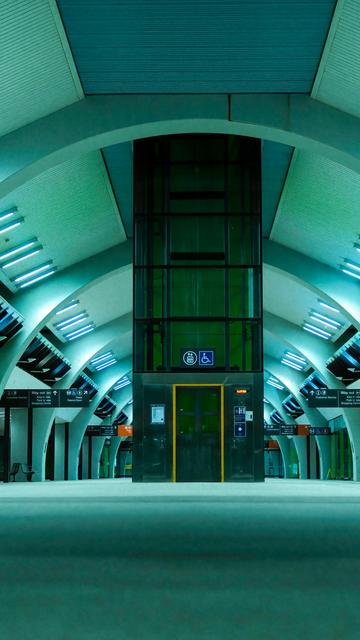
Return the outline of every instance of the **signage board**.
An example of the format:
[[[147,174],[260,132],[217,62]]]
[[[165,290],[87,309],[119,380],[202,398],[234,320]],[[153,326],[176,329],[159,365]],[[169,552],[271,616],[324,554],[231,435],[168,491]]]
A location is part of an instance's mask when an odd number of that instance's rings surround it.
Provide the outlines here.
[[[47,389],[39,389],[37,390],[29,390],[30,407],[35,408],[51,408],[59,406],[59,393],[57,390]]]
[[[154,404],[150,405],[150,407],[151,411],[150,422],[152,425],[164,425],[165,423],[165,405],[163,404]]]
[[[194,369],[203,368],[210,368],[215,367],[216,363],[215,358],[215,349],[207,348],[209,349],[197,349],[190,348],[186,349],[182,349],[181,352],[180,363],[182,368],[190,368]]]
[[[308,402],[309,407],[340,407],[355,408],[360,407],[360,389],[339,389],[337,390],[327,389],[310,390]]]
[[[276,435],[280,435],[281,433],[280,425],[264,425],[264,435],[271,436]]]
[[[280,425],[280,435],[295,436],[297,435],[297,426],[295,425]]]
[[[316,389],[309,392],[308,402],[308,406],[313,408],[316,407],[338,407],[338,391],[330,389]]]
[[[0,406],[14,408],[18,407],[33,408],[78,407],[89,407],[89,395],[87,391],[76,389],[53,389],[45,388],[43,389],[9,389],[5,390],[0,402]]]
[[[59,407],[69,407],[73,408],[82,407],[89,407],[89,394],[87,390],[82,390],[74,388],[68,389],[59,389]]]
[[[348,407],[353,408],[360,407],[360,389],[348,389],[344,390],[339,390],[339,407]]]
[[[311,435],[320,436],[325,435],[329,435],[331,434],[331,430],[330,427],[311,427],[310,425],[309,430],[309,434]]]
[[[117,433],[118,436],[127,437],[132,437],[133,435],[133,425],[127,425],[123,424],[118,426]]]
[[[111,425],[88,425],[86,430],[85,435],[90,436],[117,436],[118,434],[118,430],[117,426]]]
[[[3,407],[12,407],[10,408],[23,407],[28,408],[29,404],[29,395],[28,390],[22,389],[5,389],[1,399],[0,405]]]

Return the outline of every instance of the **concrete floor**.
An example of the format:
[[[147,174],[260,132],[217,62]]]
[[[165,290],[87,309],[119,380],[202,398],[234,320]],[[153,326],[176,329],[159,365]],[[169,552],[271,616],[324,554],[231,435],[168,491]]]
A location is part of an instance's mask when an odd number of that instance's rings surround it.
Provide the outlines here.
[[[203,640],[243,639],[248,640],[285,640],[290,639],[359,640],[360,633],[360,483],[271,480],[264,484],[218,485],[138,485],[116,480],[0,485],[0,637],[12,640],[123,640]]]

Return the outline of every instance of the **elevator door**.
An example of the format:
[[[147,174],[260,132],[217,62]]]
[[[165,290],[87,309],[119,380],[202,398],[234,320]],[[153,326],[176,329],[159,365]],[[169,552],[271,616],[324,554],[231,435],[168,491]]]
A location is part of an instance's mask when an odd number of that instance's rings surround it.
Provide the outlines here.
[[[220,387],[191,386],[176,388],[176,481],[181,482],[219,482],[221,478],[221,398]]]

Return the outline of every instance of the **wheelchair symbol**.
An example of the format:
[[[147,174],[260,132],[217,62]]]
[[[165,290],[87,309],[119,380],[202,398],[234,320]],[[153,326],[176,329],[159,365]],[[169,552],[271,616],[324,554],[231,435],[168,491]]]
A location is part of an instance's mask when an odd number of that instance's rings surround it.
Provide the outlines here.
[[[212,351],[200,351],[199,354],[199,359],[200,365],[207,366],[213,366],[214,364],[214,352]]]

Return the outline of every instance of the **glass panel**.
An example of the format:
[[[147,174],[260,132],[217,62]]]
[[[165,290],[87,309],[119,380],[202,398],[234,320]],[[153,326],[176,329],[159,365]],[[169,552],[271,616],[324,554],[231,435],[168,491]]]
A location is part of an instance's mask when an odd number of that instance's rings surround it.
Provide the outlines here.
[[[183,434],[190,434],[195,433],[195,416],[193,415],[181,415],[181,413],[178,417],[177,422],[177,429],[178,433]]]
[[[182,162],[186,161],[199,162],[222,162],[225,158],[225,149],[226,139],[222,136],[218,136],[214,135],[210,137],[205,136],[181,136],[177,137],[175,136],[170,139],[170,162]]]
[[[224,252],[224,222],[222,218],[212,218],[210,222],[206,217],[193,217],[189,218],[185,217],[176,217],[171,219],[171,252]]]
[[[230,367],[235,370],[248,371],[260,371],[261,369],[261,324],[257,322],[237,321],[233,321],[229,323],[230,342]]]
[[[261,313],[260,300],[260,275],[258,271],[253,269],[235,268],[230,268],[229,273],[229,316],[233,318],[247,318],[260,317]]]
[[[176,268],[171,271],[171,293],[170,314],[172,317],[177,316],[199,317],[224,316],[225,312],[224,306],[225,302],[224,269],[210,269],[191,267],[186,268]]]
[[[206,415],[202,414],[201,417],[201,433],[206,434],[211,434],[218,433],[220,429],[220,421],[218,415]]]
[[[196,403],[196,396],[194,391],[188,391],[183,389],[179,389],[177,393],[178,393],[178,398],[177,400],[180,413],[184,412],[188,412],[195,413]]]
[[[256,265],[260,264],[260,237],[259,220],[257,217],[243,216],[229,216],[229,264],[234,265]]]
[[[201,414],[206,413],[212,413],[219,414],[219,392],[209,389],[210,390],[201,390],[200,400],[200,404]]]
[[[165,297],[164,271],[160,269],[135,269],[135,281],[136,285],[135,294],[135,318],[159,318],[165,316],[164,311],[163,304]]]
[[[211,198],[207,199],[203,198],[199,199],[186,199],[188,200],[171,199],[169,203],[169,212],[176,214],[210,214],[225,213],[225,201],[223,196],[219,198]]]
[[[173,321],[170,323],[171,360],[171,367],[179,367],[181,364],[181,349],[186,348],[208,348],[215,349],[216,367],[225,367],[225,349],[224,326],[224,322],[198,321],[191,322],[185,321]]]
[[[204,192],[213,192],[220,191],[223,196],[224,188],[224,165],[218,165],[212,164],[208,165],[190,164],[174,164],[170,166],[170,190],[173,194],[176,192],[195,192],[199,193]]]

